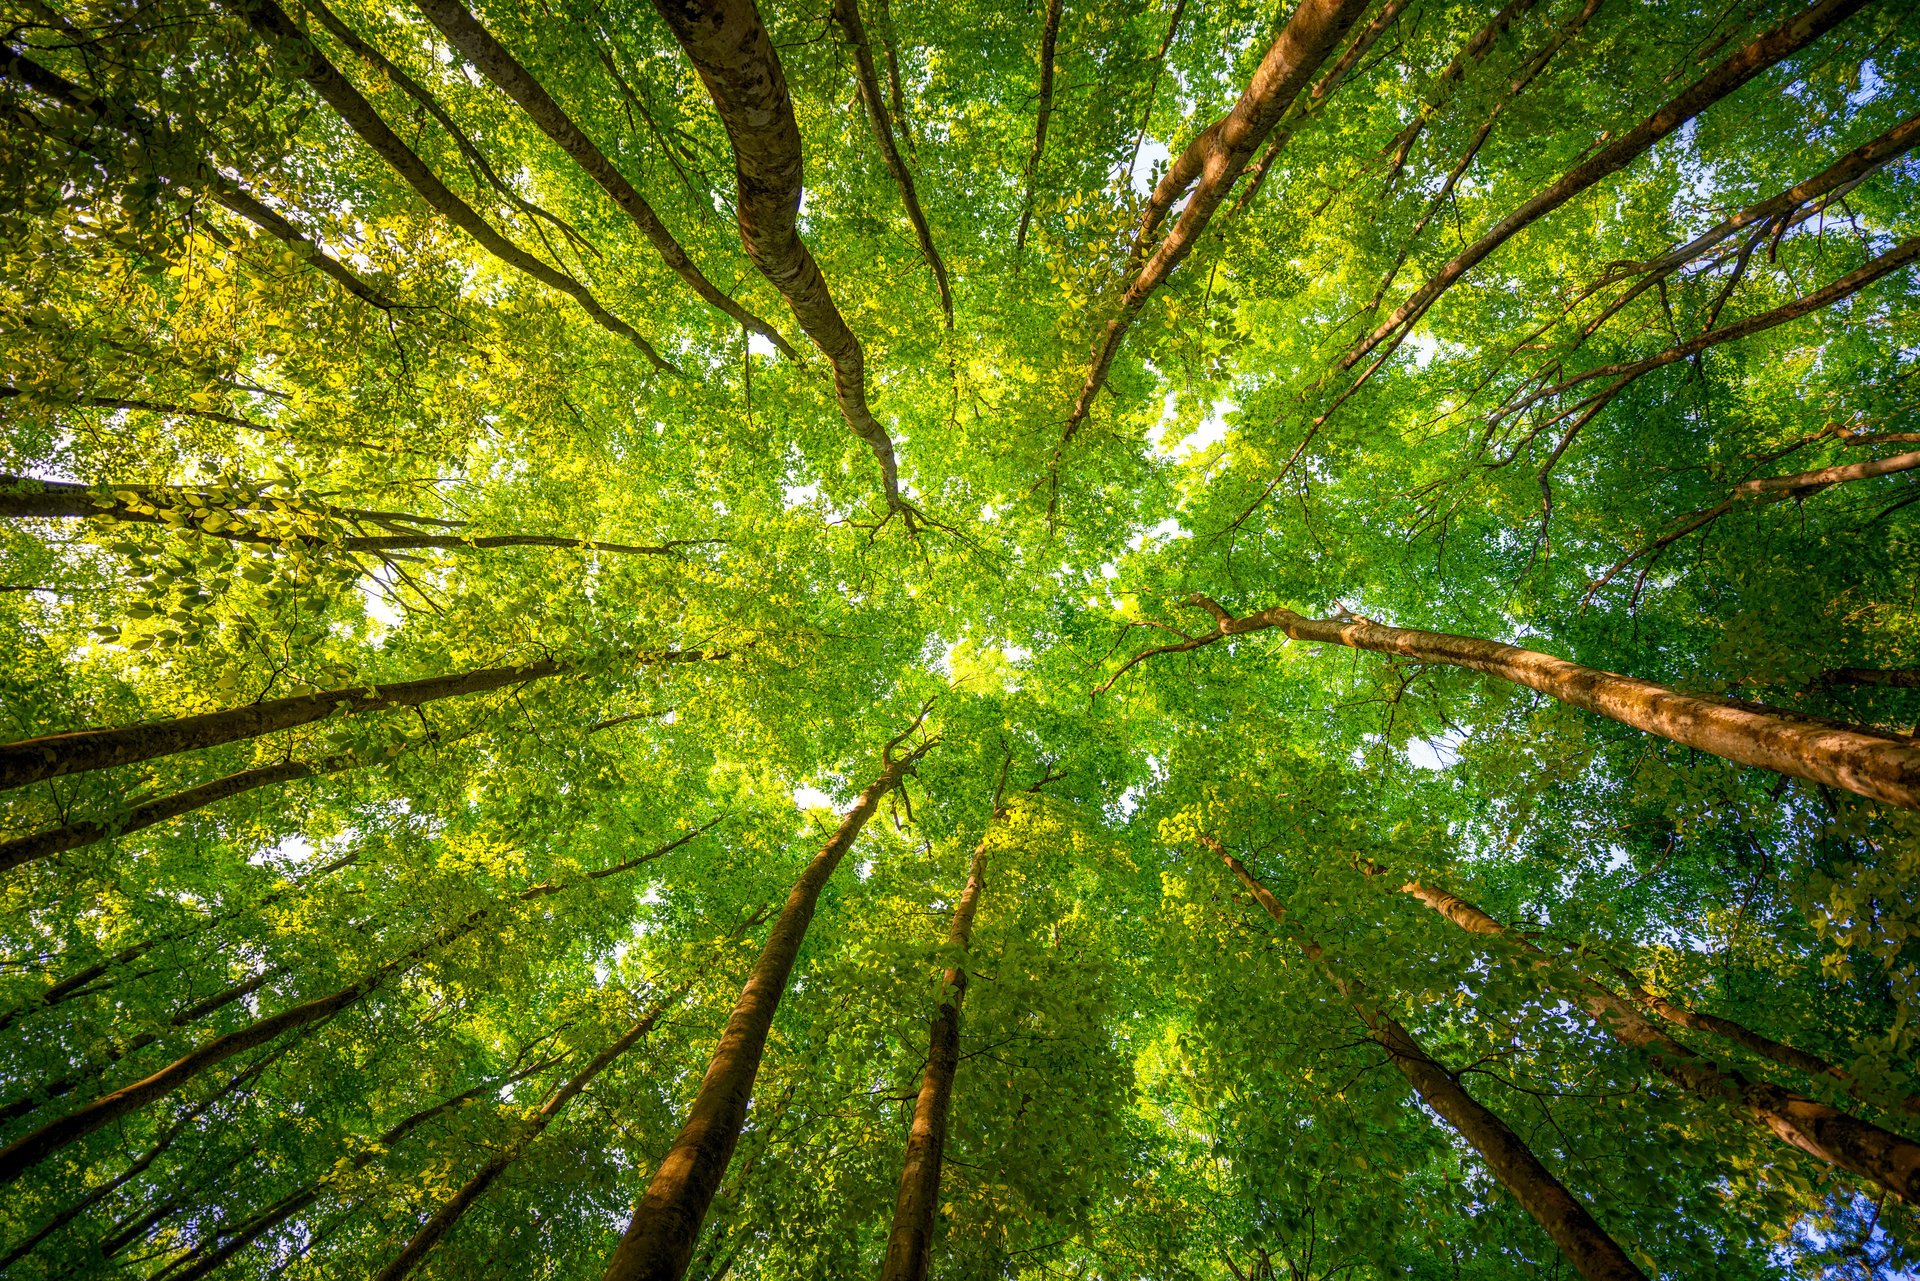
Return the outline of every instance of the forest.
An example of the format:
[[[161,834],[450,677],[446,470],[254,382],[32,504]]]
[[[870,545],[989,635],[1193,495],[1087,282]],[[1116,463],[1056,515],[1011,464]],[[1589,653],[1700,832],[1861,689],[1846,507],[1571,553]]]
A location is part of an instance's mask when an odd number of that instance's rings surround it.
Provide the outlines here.
[[[1878,0],[0,0],[0,1273],[11,1280],[956,1281],[1897,1281],[1920,1272],[1920,3]]]

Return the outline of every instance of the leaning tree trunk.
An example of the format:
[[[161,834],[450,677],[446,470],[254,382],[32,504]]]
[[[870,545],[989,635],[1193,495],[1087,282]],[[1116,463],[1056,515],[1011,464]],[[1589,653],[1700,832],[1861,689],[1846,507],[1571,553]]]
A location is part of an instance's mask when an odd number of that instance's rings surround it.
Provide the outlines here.
[[[402,955],[332,993],[299,1004],[207,1041],[158,1071],[111,1092],[19,1138],[0,1151],[0,1187],[11,1182],[59,1150],[172,1093],[209,1068],[250,1049],[273,1041],[284,1033],[328,1019],[351,1006],[388,979],[414,965],[429,952],[450,943],[475,929],[489,914],[483,908]]]
[[[0,791],[67,774],[113,767],[252,738],[322,720],[338,712],[359,712],[418,706],[428,702],[520,684],[572,670],[573,664],[552,659],[382,685],[367,685],[291,696],[224,710],[125,727],[79,730],[0,745]],[[694,662],[726,655],[696,651],[659,651],[632,655],[637,664]]]
[[[881,1281],[926,1281],[933,1225],[937,1204],[953,1086],[958,1060],[961,1008],[967,985],[967,972],[962,966],[945,969],[940,1002],[931,1026],[927,1064],[916,1101],[890,1234],[881,1270]],[[983,889],[988,837],[985,833],[973,854],[966,884],[951,921],[947,943],[963,954],[969,945],[978,902]]]
[[[684,985],[671,995],[656,1002],[637,1022],[552,1093],[536,1112],[419,1228],[393,1260],[377,1274],[376,1281],[403,1281],[494,1183],[546,1129],[565,1106],[610,1065],[650,1032],[664,1012],[687,991]]]
[[[1297,940],[1303,952],[1323,969],[1422,1100],[1470,1142],[1492,1172],[1557,1245],[1580,1274],[1592,1281],[1646,1281],[1645,1275],[1505,1121],[1470,1096],[1457,1079],[1424,1051],[1410,1032],[1373,1003],[1358,982],[1341,977],[1325,960],[1322,948],[1309,937]],[[1238,859],[1211,837],[1200,838],[1220,856],[1240,882],[1278,924],[1288,926],[1284,908]]]
[[[1867,1180],[1909,1204],[1920,1204],[1920,1144],[1843,1111],[1767,1081],[1753,1079],[1738,1070],[1718,1065],[1670,1038],[1621,995],[1585,976],[1564,993],[1605,1031],[1623,1044],[1646,1053],[1657,1071],[1701,1099],[1730,1106],[1786,1144]],[[1473,904],[1445,890],[1411,880],[1402,889],[1466,932],[1499,938],[1550,967],[1546,953]]]
[[[895,758],[892,750],[906,737],[904,733],[883,749],[883,770],[843,818],[836,831],[795,882],[726,1025],[683,1127],[660,1163],[604,1273],[605,1281],[681,1281],[703,1222],[737,1144],[768,1035],[822,890],[882,798],[895,787],[928,744]]]
[[[1158,652],[1185,650],[1232,636],[1276,628],[1294,640],[1343,646],[1477,671],[1505,679],[1630,726],[1733,761],[1840,788],[1901,808],[1920,809],[1920,743],[1895,734],[1828,722],[1789,711],[1752,707],[1709,697],[1684,694],[1649,681],[1591,668],[1538,652],[1490,640],[1381,625],[1361,618],[1312,619],[1276,606],[1237,620],[1206,596],[1190,598],[1215,616],[1217,632]]]

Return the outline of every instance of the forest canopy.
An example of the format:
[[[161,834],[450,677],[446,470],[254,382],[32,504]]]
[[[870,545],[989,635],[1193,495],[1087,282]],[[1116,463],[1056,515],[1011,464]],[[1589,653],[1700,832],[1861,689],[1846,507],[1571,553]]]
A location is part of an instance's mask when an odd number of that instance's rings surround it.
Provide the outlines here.
[[[1920,7],[1901,0],[955,0],[0,0],[0,1274],[23,1278],[1127,1279],[1894,1278],[1920,1265]]]

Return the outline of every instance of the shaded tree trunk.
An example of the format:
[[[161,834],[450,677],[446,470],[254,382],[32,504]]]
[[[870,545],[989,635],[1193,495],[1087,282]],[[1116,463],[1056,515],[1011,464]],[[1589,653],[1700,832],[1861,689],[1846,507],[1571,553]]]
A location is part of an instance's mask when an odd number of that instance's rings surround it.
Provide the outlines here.
[[[737,183],[736,218],[747,255],[785,299],[805,333],[819,347],[832,366],[837,403],[850,428],[868,444],[880,468],[889,511],[904,513],[910,529],[916,517],[900,491],[894,442],[869,408],[863,348],[834,302],[818,266],[796,229],[803,179],[802,146],[784,71],[752,0],[655,0],[655,6],[698,72],[718,112],[734,151]]]
[[[550,1095],[538,1111],[521,1126],[410,1238],[399,1254],[378,1273],[375,1281],[400,1281],[414,1270],[430,1250],[458,1223],[467,1211],[546,1129],[565,1106],[595,1078],[652,1030],[665,1010],[680,999],[687,991],[686,985],[654,1004],[646,1014]]]
[[[728,1021],[684,1125],[658,1167],[604,1273],[605,1281],[681,1281],[703,1223],[739,1139],[772,1020],[785,990],[822,889],[879,804],[931,742],[895,758],[893,751],[920,722],[916,722],[883,749],[883,768],[793,886]]]
[[[774,328],[715,286],[696,265],[641,194],[535,78],[459,0],[415,0],[419,9],[462,55],[518,105],[537,127],[590,176],[639,228],[670,268],[707,303],[773,344],[785,356],[793,360],[798,354]]]
[[[388,126],[368,100],[343,76],[273,0],[223,0],[224,6],[245,20],[263,42],[286,58],[294,73],[311,87],[371,149],[420,195],[428,204],[506,265],[573,299],[599,325],[634,345],[656,369],[677,373],[642,335],[605,308],[585,285],[514,244],[435,175],[427,164]]]
[[[388,979],[412,967],[428,953],[454,941],[475,929],[489,914],[481,908],[411,950],[336,991],[299,1004],[209,1040],[154,1073],[111,1092],[15,1140],[0,1151],[0,1186],[10,1183],[59,1150],[174,1092],[208,1069],[236,1055],[274,1040],[284,1033],[329,1019],[357,1002]]]
[[[1144,253],[1161,220],[1189,185],[1195,188],[1174,227],[1141,266],[1095,344],[1089,373],[1063,430],[1062,443],[1070,441],[1090,411],[1095,396],[1103,386],[1123,338],[1149,297],[1190,253],[1218,207],[1269,134],[1372,0],[1303,0],[1267,52],[1253,78],[1230,113],[1203,130],[1172,165],[1157,187],[1136,240],[1136,253]]]
[[[1034,138],[1024,173],[1022,208],[1016,232],[1016,252],[1023,250],[1034,206],[1037,174],[1043,154],[1051,117],[1058,33],[1064,0],[1047,0],[1041,41],[1037,107]]]
[[[967,970],[957,965],[944,971],[940,1000],[930,1030],[927,1064],[915,1105],[890,1234],[881,1269],[881,1281],[926,1281],[953,1087],[959,1055],[960,1016],[967,985]],[[949,926],[948,945],[964,953],[970,943],[973,924],[983,886],[989,836],[984,833],[972,856],[966,884]]]
[[[1411,1033],[1372,1003],[1361,984],[1338,975],[1325,960],[1322,948],[1310,938],[1298,938],[1302,951],[1322,968],[1341,995],[1350,1001],[1372,1035],[1424,1102],[1447,1121],[1475,1148],[1491,1171],[1558,1246],[1579,1273],[1590,1281],[1645,1281],[1645,1275],[1583,1206],[1552,1174],[1510,1126],[1468,1094],[1452,1074],[1426,1054]],[[1244,865],[1213,838],[1202,836],[1201,842],[1218,853],[1239,881],[1277,923],[1291,930],[1284,908]]]
[[[1477,671],[1519,684],[1615,721],[1730,760],[1840,788],[1901,808],[1920,809],[1920,744],[1894,734],[1828,723],[1800,714],[1676,692],[1656,683],[1587,667],[1541,653],[1490,640],[1387,626],[1359,618],[1311,619],[1279,606],[1236,620],[1210,598],[1196,595],[1191,600],[1214,615],[1219,630],[1180,645],[1162,647],[1141,655],[1189,650],[1229,637],[1277,628],[1293,640],[1343,646]]]
[[[572,670],[574,664],[544,658],[538,661],[402,682],[330,690],[263,701],[251,705],[125,727],[78,730],[0,745],[0,791],[68,774],[113,767],[252,738],[318,721],[333,715],[418,706],[436,700],[517,685]],[[723,652],[661,651],[633,656],[638,664],[695,662],[725,656]]]
[[[1910,1204],[1920,1203],[1920,1144],[1842,1111],[1767,1081],[1753,1079],[1738,1070],[1718,1065],[1671,1039],[1622,996],[1592,979],[1584,978],[1564,993],[1604,1030],[1624,1044],[1646,1053],[1656,1070],[1700,1098],[1733,1107],[1786,1144],[1865,1179]],[[1551,972],[1551,962],[1542,951],[1476,906],[1449,892],[1414,880],[1401,889],[1462,929],[1475,934],[1496,937],[1534,957]]]
[[[875,139],[886,165],[900,191],[904,208],[914,229],[922,253],[934,275],[947,329],[953,329],[953,303],[946,265],[935,247],[916,189],[914,179],[895,141],[892,122],[879,84],[878,73],[857,0],[832,0],[832,14],[843,30],[854,52],[857,83]]]

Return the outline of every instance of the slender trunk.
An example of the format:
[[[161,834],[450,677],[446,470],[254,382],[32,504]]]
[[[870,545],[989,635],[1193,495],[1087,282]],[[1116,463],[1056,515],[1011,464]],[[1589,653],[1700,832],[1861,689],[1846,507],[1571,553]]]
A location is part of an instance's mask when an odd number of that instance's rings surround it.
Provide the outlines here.
[[[1910,1204],[1920,1203],[1920,1145],[1840,1110],[1764,1080],[1751,1079],[1736,1069],[1721,1067],[1670,1038],[1622,996],[1592,979],[1584,978],[1565,993],[1604,1030],[1624,1044],[1646,1053],[1656,1070],[1700,1098],[1733,1106],[1786,1144],[1872,1182]],[[1401,889],[1462,929],[1475,934],[1496,937],[1534,957],[1551,971],[1550,961],[1541,950],[1474,905],[1444,890],[1411,880]]]
[[[375,1281],[400,1281],[414,1270],[438,1241],[446,1235],[507,1168],[512,1165],[552,1122],[565,1105],[611,1064],[652,1030],[665,1010],[687,991],[684,985],[673,994],[657,1003],[638,1021],[571,1078],[561,1085],[525,1124],[416,1231],[397,1256],[379,1272]]]
[[[863,348],[834,302],[818,266],[796,229],[803,184],[803,150],[784,71],[752,0],[655,0],[655,6],[695,67],[718,112],[735,154],[737,187],[736,218],[747,255],[787,301],[802,329],[831,362],[837,404],[853,432],[867,443],[881,469],[889,512],[903,512],[911,530],[915,520],[911,506],[900,493],[897,458],[891,437],[869,408]]]
[[[246,1085],[284,1052],[284,1047],[263,1056],[256,1062],[235,1075],[168,1126],[154,1143],[119,1174],[97,1186],[53,1215],[32,1234],[0,1257],[1,1272],[29,1253],[48,1237],[102,1201],[150,1167],[154,1161],[172,1147],[181,1134],[209,1108]]]
[[[432,701],[517,685],[572,670],[574,664],[544,658],[534,662],[379,685],[366,685],[285,697],[234,708],[124,727],[79,730],[0,745],[0,791],[69,774],[118,766],[252,738],[318,721],[333,715],[418,706]],[[634,656],[639,664],[692,662],[722,656],[695,651],[662,651]]]
[[[512,243],[435,175],[426,163],[388,126],[368,100],[343,76],[273,0],[222,0],[227,8],[246,21],[261,40],[284,57],[296,75],[310,86],[372,150],[436,210],[502,262],[574,300],[597,324],[632,343],[658,370],[677,372],[638,331],[608,311],[583,284]]]
[[[1093,350],[1090,370],[1063,431],[1062,442],[1070,441],[1090,411],[1095,396],[1104,384],[1123,338],[1149,297],[1190,253],[1215,212],[1253,156],[1348,31],[1369,6],[1372,0],[1303,0],[1267,52],[1253,78],[1231,112],[1197,136],[1159,185],[1149,211],[1160,207],[1161,196],[1181,181],[1195,187],[1175,226],[1145,262],[1122,297],[1116,315],[1106,324]],[[1135,248],[1142,253],[1150,239],[1150,228],[1144,224]],[[1179,193],[1175,191],[1161,212],[1163,216]]]
[[[900,191],[905,210],[914,229],[922,253],[934,275],[947,329],[953,329],[953,304],[946,265],[937,250],[918,197],[913,176],[899,152],[885,100],[881,93],[877,69],[857,0],[832,0],[832,14],[843,30],[854,53],[857,84],[867,112],[869,123],[886,165]]]
[[[880,1281],[926,1281],[953,1086],[958,1060],[961,1010],[968,978],[963,966],[945,969],[940,1000],[931,1026],[927,1062],[914,1111],[889,1239],[883,1261]],[[984,884],[988,839],[985,833],[973,854],[966,884],[950,923],[948,945],[964,953],[970,943],[973,923]]]
[[[482,908],[422,944],[337,991],[296,1005],[231,1032],[211,1039],[151,1075],[113,1091],[25,1135],[0,1150],[0,1187],[11,1182],[57,1151],[177,1090],[207,1069],[245,1051],[267,1043],[288,1031],[315,1024],[348,1008],[392,976],[405,971],[431,951],[452,942],[476,928],[489,914]]]
[[[1386,186],[1390,189],[1404,166],[1411,151],[1427,124],[1444,109],[1454,90],[1464,78],[1469,62],[1478,62],[1491,50],[1496,40],[1513,22],[1533,7],[1537,0],[1511,0],[1476,31],[1437,76],[1412,119],[1389,143],[1386,150],[1390,157]]]
[[[794,884],[731,1015],[681,1131],[659,1165],[607,1267],[605,1281],[681,1281],[705,1217],[737,1143],[773,1018],[790,976],[822,889],[886,793],[895,787],[927,745],[895,758],[892,750],[906,737],[904,733],[883,750],[883,769]]]
[[[590,176],[638,227],[666,263],[702,299],[750,331],[770,341],[789,360],[798,355],[776,330],[714,285],[697,266],[640,193],[537,80],[459,0],[415,0],[418,8],[463,56],[519,106],[536,126]]]
[[[1342,358],[1341,367],[1348,370],[1390,338],[1403,338],[1441,295],[1484,258],[1523,229],[1627,165],[1654,144],[1767,69],[1802,50],[1866,5],[1869,0],[1823,0],[1777,25],[1717,65],[1659,109],[1528,200],[1447,263]]]
[[[239,914],[235,911],[209,920],[177,934],[152,937],[131,945],[54,983],[40,995],[0,1016],[0,1029],[37,1010],[90,994],[90,985],[116,968],[126,965],[164,943],[177,942],[194,937]],[[246,906],[249,911],[261,909],[305,888],[308,883],[357,862],[358,854],[349,854],[313,870],[298,883],[286,885]]]
[[[0,1108],[0,1124],[29,1114],[48,1102],[64,1096],[98,1075],[108,1067],[158,1041],[162,1033],[153,1031],[136,1035],[124,1044],[109,1047],[94,1065],[59,1078]],[[281,971],[270,968],[190,1006],[174,1015],[166,1025],[172,1029],[188,1026],[257,991]]]
[[[1210,598],[1195,596],[1192,601],[1213,613],[1220,629],[1199,641],[1155,652],[1196,647],[1223,638],[1275,628],[1298,641],[1338,645],[1474,670],[1519,684],[1627,725],[1733,761],[1845,789],[1899,808],[1920,809],[1920,743],[1887,733],[1824,722],[1799,714],[1677,692],[1652,682],[1582,666],[1549,655],[1490,640],[1387,626],[1360,619],[1311,619],[1279,606],[1236,620]]]
[[[888,86],[893,118],[899,125],[902,140],[906,143],[909,154],[917,158],[917,151],[904,97],[899,66],[898,42],[892,19],[889,0],[875,0],[875,29],[880,35],[888,73]]]
[[[1375,1005],[1358,982],[1344,978],[1325,961],[1323,950],[1310,937],[1296,939],[1303,952],[1323,969],[1340,994],[1351,1003],[1377,1041],[1423,1101],[1446,1120],[1477,1150],[1490,1170],[1559,1247],[1580,1274],[1591,1281],[1645,1281],[1645,1276],[1575,1197],[1551,1173],[1525,1143],[1502,1119],[1471,1097],[1455,1077],[1425,1052],[1409,1031]],[[1238,859],[1211,838],[1202,836],[1202,842],[1217,852],[1240,882],[1276,922],[1291,930],[1284,908]]]
[[[1816,679],[1817,684],[1837,684],[1891,688],[1920,688],[1920,669],[1875,669],[1851,667],[1841,667],[1823,671]]]
[[[675,540],[659,545],[629,545],[561,535],[521,534],[481,535],[410,532],[369,535],[305,533],[277,525],[259,526],[231,520],[209,528],[209,516],[265,511],[259,495],[238,499],[185,488],[148,485],[83,484],[0,474],[0,519],[109,519],[118,523],[142,523],[177,528],[186,523],[198,532],[230,541],[279,548],[291,542],[310,547],[355,552],[376,552],[435,549],[460,550],[532,546],[644,555],[671,555],[681,546],[722,541],[713,539]],[[320,514],[346,524],[464,524],[398,513],[367,513],[322,507]],[[166,412],[165,406],[142,406]],[[129,406],[132,402],[101,402]]]
[[[217,203],[266,231],[354,296],[379,309],[390,311],[400,305],[352,272],[287,219],[202,161],[167,174],[180,185],[204,189]],[[0,78],[16,79],[34,91],[93,118],[144,146],[152,156],[164,156],[169,148],[155,145],[158,135],[154,122],[136,106],[89,93],[56,73],[24,57],[9,46],[0,43]],[[61,139],[94,155],[98,152],[84,144]]]
[[[331,772],[358,763],[354,756],[339,756],[314,764],[292,761],[240,771],[189,789],[132,807],[114,821],[79,821],[0,843],[0,872],[36,859],[84,847],[112,837],[123,836],[250,791],[288,781]]]
[[[1041,43],[1037,109],[1034,138],[1024,173],[1022,206],[1016,234],[1016,251],[1023,251],[1035,200],[1035,185],[1051,116],[1058,32],[1064,0],[1047,0]]]

